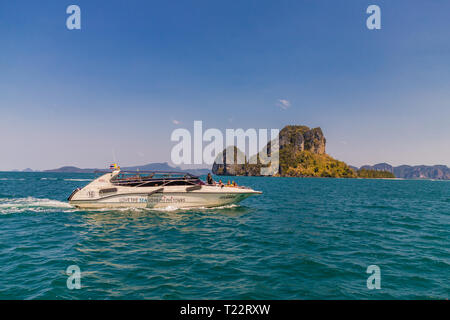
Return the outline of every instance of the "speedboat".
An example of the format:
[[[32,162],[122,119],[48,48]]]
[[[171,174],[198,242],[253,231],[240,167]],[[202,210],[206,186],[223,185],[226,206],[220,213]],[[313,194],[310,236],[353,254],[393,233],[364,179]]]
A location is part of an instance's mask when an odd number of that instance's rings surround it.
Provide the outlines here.
[[[69,203],[75,207],[88,209],[109,208],[165,208],[169,207],[178,208],[215,207],[237,203],[253,195],[263,193],[247,187],[239,186],[225,186],[221,184],[207,184],[195,176],[187,173],[179,172],[144,171],[123,171],[118,169],[105,174],[94,180],[84,187],[74,190],[68,199]]]

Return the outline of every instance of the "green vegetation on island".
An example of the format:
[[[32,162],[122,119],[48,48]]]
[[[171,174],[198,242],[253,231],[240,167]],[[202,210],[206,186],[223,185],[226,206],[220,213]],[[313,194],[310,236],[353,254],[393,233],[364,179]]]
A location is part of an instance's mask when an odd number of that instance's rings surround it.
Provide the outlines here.
[[[352,178],[356,177],[356,173],[344,162],[337,160],[326,154],[316,154],[309,151],[298,151],[296,152],[290,148],[285,148],[280,151],[280,170],[283,176],[298,177],[323,177],[346,178]]]
[[[396,178],[394,174],[388,171],[382,171],[365,169],[361,169],[357,171],[357,173],[358,177],[363,178]]]

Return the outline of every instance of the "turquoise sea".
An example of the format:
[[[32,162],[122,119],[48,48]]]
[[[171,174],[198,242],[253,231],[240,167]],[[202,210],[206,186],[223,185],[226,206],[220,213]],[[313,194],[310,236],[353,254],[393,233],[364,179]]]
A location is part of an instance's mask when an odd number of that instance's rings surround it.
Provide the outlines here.
[[[86,185],[95,174],[29,173],[0,173],[0,299],[447,299],[450,295],[450,181],[377,180],[237,177],[237,183],[265,192],[261,196],[249,198],[239,205],[216,209],[159,211],[151,210],[95,211],[76,210],[68,205],[66,199],[74,188]],[[368,290],[366,283],[368,276],[366,270],[369,265],[378,265],[381,271],[381,289]],[[66,268],[75,264],[81,269],[81,289],[68,290]]]

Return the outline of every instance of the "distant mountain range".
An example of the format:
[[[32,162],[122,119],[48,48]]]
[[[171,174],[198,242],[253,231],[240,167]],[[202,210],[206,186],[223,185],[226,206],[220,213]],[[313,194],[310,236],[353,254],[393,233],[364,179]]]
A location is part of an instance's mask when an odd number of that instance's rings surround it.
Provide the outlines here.
[[[445,165],[438,165],[430,166],[420,165],[416,166],[402,165],[394,167],[386,162],[373,165],[364,165],[359,168],[354,166],[348,166],[356,171],[362,169],[392,172],[397,178],[412,179],[427,179],[450,180],[450,168]],[[184,170],[178,167],[172,167],[166,162],[162,163],[152,163],[144,165],[128,167],[123,167],[122,170],[137,171],[137,170],[144,171],[173,171],[188,172],[195,175],[205,175],[211,172],[211,170],[205,169],[194,169]],[[65,166],[57,169],[45,170],[43,172],[79,173],[93,173],[93,172],[106,169],[90,168],[83,169],[73,166]],[[33,169],[28,168],[20,171],[24,172],[33,172]],[[17,172],[20,170],[12,170]]]
[[[169,171],[188,172],[195,175],[205,175],[211,171],[207,169],[194,169],[184,170],[178,167],[172,167],[166,162],[163,163],[152,163],[144,165],[128,167],[121,167],[122,170],[131,171]],[[77,167],[71,166],[65,166],[57,169],[45,170],[42,172],[49,172],[72,173],[93,173],[100,170],[106,170],[104,169],[98,169],[92,168],[82,169]]]
[[[429,179],[450,180],[450,168],[444,165],[425,166],[425,165],[414,166],[404,165],[394,167],[387,163],[380,163],[372,166],[370,165],[364,165],[358,169],[363,169],[381,171],[387,171],[393,173],[397,178],[412,179]],[[357,166],[351,168],[358,170]]]

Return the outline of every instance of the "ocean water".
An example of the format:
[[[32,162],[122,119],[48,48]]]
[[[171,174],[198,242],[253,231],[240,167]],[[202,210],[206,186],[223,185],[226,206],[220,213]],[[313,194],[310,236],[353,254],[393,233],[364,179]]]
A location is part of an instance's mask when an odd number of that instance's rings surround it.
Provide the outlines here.
[[[447,299],[450,294],[450,181],[324,179],[237,177],[236,182],[263,191],[263,195],[247,199],[239,205],[213,209],[189,210],[160,210],[82,211],[70,207],[66,200],[74,188],[87,184],[95,175],[90,174],[34,173],[0,173],[0,299]],[[381,289],[368,290],[366,269],[370,264],[379,266],[381,273]],[[81,269],[81,289],[68,290],[66,268],[75,264]]]

